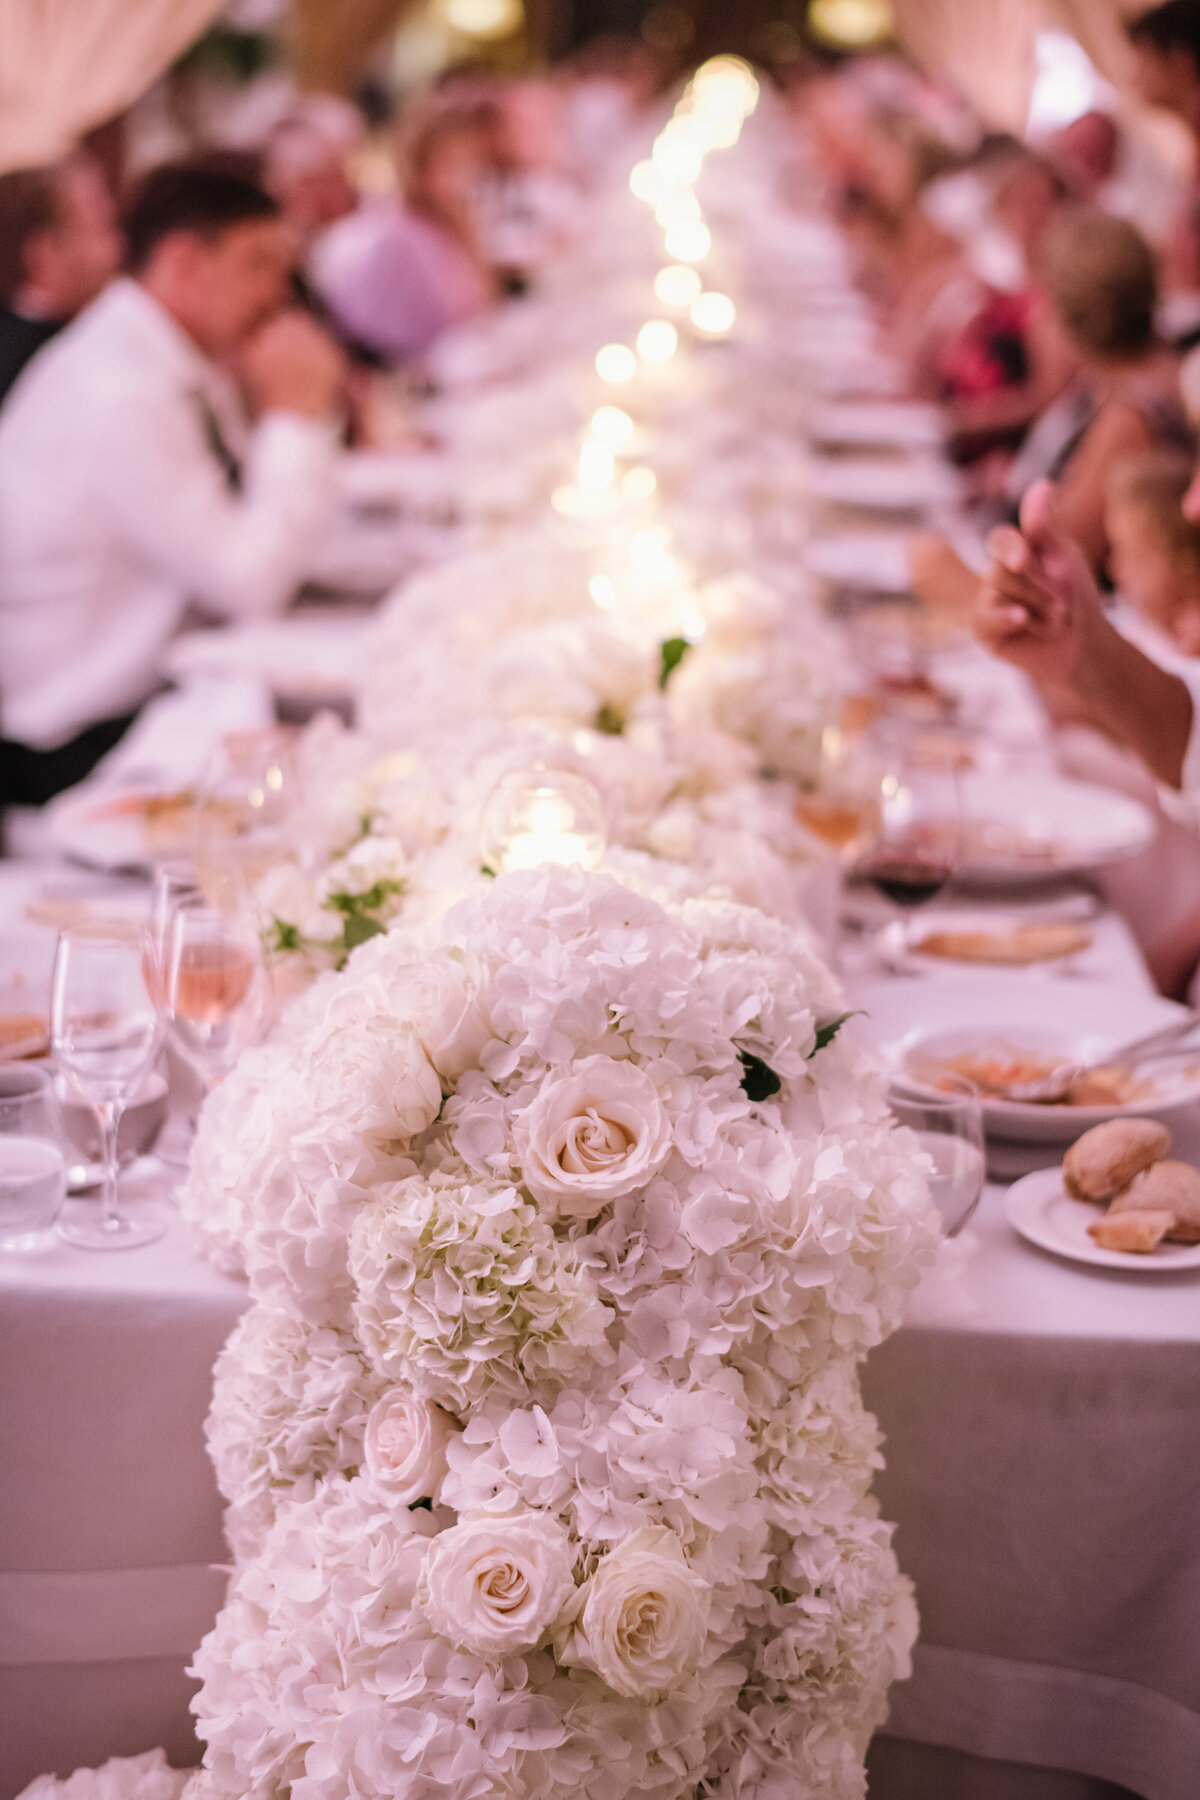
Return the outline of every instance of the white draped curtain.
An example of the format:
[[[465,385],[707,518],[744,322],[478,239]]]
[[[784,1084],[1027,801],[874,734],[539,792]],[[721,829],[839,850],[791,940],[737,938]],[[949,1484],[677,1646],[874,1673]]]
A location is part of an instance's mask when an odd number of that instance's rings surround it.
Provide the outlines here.
[[[1146,8],[1150,0],[892,0],[897,34],[919,64],[955,85],[991,129],[1024,132],[1035,73],[1035,39],[1040,30],[1064,30],[1078,40],[1100,73],[1119,88],[1128,81],[1129,51],[1122,20]]]
[[[80,133],[116,114],[133,100],[212,22],[224,0],[0,0],[0,171],[54,160],[70,148]]]

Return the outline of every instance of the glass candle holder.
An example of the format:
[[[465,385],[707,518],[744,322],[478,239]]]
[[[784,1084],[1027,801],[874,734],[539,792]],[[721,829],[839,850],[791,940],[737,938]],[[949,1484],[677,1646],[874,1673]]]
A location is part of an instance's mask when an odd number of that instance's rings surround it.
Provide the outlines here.
[[[598,865],[607,844],[603,806],[597,789],[583,777],[568,771],[549,769],[511,771],[501,778],[485,804],[481,832],[481,851],[485,867],[497,874],[550,865],[591,869]]]

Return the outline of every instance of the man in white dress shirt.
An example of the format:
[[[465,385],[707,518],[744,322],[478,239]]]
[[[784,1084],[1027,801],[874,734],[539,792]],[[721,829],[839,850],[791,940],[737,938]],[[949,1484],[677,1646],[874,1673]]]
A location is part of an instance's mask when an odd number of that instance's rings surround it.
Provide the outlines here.
[[[335,421],[343,374],[341,355],[314,322],[288,307],[293,242],[273,200],[255,184],[219,168],[168,165],[150,174],[127,219],[127,271],[31,362],[8,396],[0,426],[0,799],[35,806],[86,775],[160,683],[160,655],[192,602],[222,618],[264,615],[283,608],[297,585],[329,507],[337,448]],[[258,423],[249,427],[232,369],[253,399]]]

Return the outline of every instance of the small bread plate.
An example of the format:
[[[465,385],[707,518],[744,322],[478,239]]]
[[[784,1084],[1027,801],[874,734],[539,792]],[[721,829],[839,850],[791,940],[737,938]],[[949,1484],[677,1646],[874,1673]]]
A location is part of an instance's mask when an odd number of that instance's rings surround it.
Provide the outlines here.
[[[1200,1244],[1161,1243],[1154,1251],[1142,1255],[1104,1249],[1090,1238],[1087,1227],[1103,1215],[1103,1207],[1073,1199],[1064,1190],[1061,1166],[1036,1170],[1014,1183],[1005,1196],[1005,1212],[1015,1231],[1029,1242],[1060,1257],[1085,1264],[1143,1274],[1166,1274],[1200,1268]]]
[[[1098,1066],[1119,1045],[1168,1027],[1186,1016],[1180,1007],[1154,994],[1133,995],[1124,987],[1099,981],[1071,983],[1068,1005],[1061,982],[1017,980],[998,972],[922,983],[922,1021],[912,1024],[910,984],[883,982],[854,990],[854,1001],[870,1014],[872,1033],[892,1068],[903,1072],[906,1080],[935,1090],[940,1079],[973,1080],[980,1087],[984,1125],[989,1138],[1024,1144],[1047,1143],[1066,1145],[1103,1120],[1125,1116],[1165,1116],[1200,1101],[1200,1044],[1192,1057],[1171,1049],[1138,1061],[1135,1080],[1111,1082],[1114,1095],[1129,1086],[1128,1098],[1081,1104],[1018,1102],[987,1093],[983,1080],[989,1063],[1013,1066],[1022,1058],[1030,1063],[1027,1073],[1012,1078],[1037,1080],[1064,1062]]]
[[[909,534],[888,532],[849,532],[810,537],[801,550],[802,561],[811,575],[834,586],[871,593],[897,595],[907,593],[911,587]]]
[[[68,859],[103,871],[146,870],[157,857],[183,852],[190,843],[194,800],[187,790],[164,792],[142,787],[101,787],[84,784],[53,801],[48,811],[48,835],[53,846]]]
[[[811,442],[828,446],[854,448],[889,448],[938,451],[945,433],[939,408],[918,402],[862,401],[819,402],[810,406],[805,422]]]
[[[813,459],[809,466],[808,485],[811,496],[828,504],[882,512],[910,513],[954,502],[959,490],[955,475],[947,466],[928,457],[886,459],[848,456]]]

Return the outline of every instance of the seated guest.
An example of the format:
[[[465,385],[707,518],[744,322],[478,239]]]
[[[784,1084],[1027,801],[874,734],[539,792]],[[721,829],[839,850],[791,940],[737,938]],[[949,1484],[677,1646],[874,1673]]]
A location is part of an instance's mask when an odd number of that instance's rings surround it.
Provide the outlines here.
[[[1036,427],[1009,478],[1020,492],[1043,476],[1060,483],[1057,507],[1061,527],[1079,543],[1094,571],[1103,572],[1108,550],[1105,517],[1108,479],[1115,465],[1125,457],[1157,446],[1190,452],[1193,441],[1179,394],[1179,358],[1156,337],[1157,282],[1153,254],[1141,234],[1129,223],[1090,208],[1073,208],[1057,216],[1046,235],[1043,276],[1055,318],[1082,364],[1079,378],[1058,404],[1063,420],[1058,443],[1048,442]]]
[[[1200,525],[1184,516],[1181,506],[1191,484],[1192,466],[1186,457],[1168,452],[1150,452],[1118,465],[1110,479],[1106,520],[1111,548],[1111,571],[1118,594],[1152,630],[1144,635],[1144,646],[1152,653],[1169,645],[1186,657],[1200,657]],[[1138,643],[1142,634],[1131,628],[1126,632]]]
[[[1042,482],[1030,489],[1021,508],[1020,529],[999,526],[989,539],[990,569],[977,588],[973,618],[975,633],[985,648],[1023,670],[1055,710],[1068,710],[1136,753],[1156,778],[1170,787],[1200,790],[1200,732],[1196,732],[1193,693],[1200,702],[1200,674],[1186,678],[1154,661],[1121,634],[1108,616],[1094,578],[1076,541],[1060,526],[1053,484]],[[1188,518],[1200,518],[1200,480],[1194,480],[1183,504]]]
[[[359,195],[347,172],[347,157],[355,142],[354,110],[330,99],[327,107],[312,108],[284,118],[268,138],[263,158],[263,184],[280,205],[284,219],[293,230],[304,256],[322,233],[357,209]]]
[[[1116,178],[1122,136],[1116,123],[1108,114],[1091,109],[1054,134],[1050,147],[1051,158],[1067,182],[1075,199],[1083,203],[1105,207]]]
[[[1017,449],[1031,426],[1069,386],[1079,361],[1054,318],[1040,281],[1047,232],[1066,196],[1065,186],[1053,168],[1019,145],[998,147],[994,157],[995,181],[992,204],[974,250],[977,263],[1010,259],[1013,266],[1007,280],[991,286],[978,312],[959,335],[946,339],[940,353],[943,376],[942,398],[952,433],[951,448],[959,461],[974,461],[981,455],[993,455],[991,490],[1001,486],[1007,459],[993,454]]]
[[[445,330],[481,312],[496,299],[497,285],[476,240],[473,201],[483,170],[490,165],[495,124],[494,109],[489,103],[449,104],[424,112],[405,132],[400,143],[401,197],[367,206],[334,226],[316,246],[313,262],[314,282],[348,339],[398,364],[419,358]]]
[[[474,198],[475,235],[488,262],[516,285],[569,238],[578,214],[581,187],[568,166],[564,108],[560,91],[547,80],[526,77],[503,82],[495,91],[496,126],[491,163],[483,168]]]
[[[0,403],[32,355],[99,293],[116,268],[121,249],[113,205],[99,170],[89,158],[79,155],[53,167],[11,171],[0,175]]]
[[[1021,530],[1000,526],[990,539],[991,568],[977,591],[974,619],[976,634],[987,649],[1023,670],[1040,692],[1052,714],[1086,724],[1136,756],[1157,782],[1186,792],[1195,814],[1200,788],[1200,663],[1173,655],[1170,668],[1135,645],[1108,617],[1093,577],[1077,544],[1062,531],[1056,517],[1054,489],[1044,482],[1031,489],[1022,507]],[[1169,922],[1157,917],[1151,951],[1155,978],[1164,993],[1183,993],[1200,953],[1200,908],[1173,907]],[[1183,504],[1187,518],[1200,520],[1200,480],[1194,479]]]
[[[312,320],[287,310],[292,243],[274,202],[260,187],[232,173],[182,163],[151,173],[126,218],[128,277],[115,281],[38,357],[0,413],[0,784],[5,802],[38,805],[85,775],[158,685],[161,653],[192,602],[220,617],[270,613],[285,605],[303,570],[330,497],[337,440],[332,426],[342,375],[341,356]],[[259,413],[251,430],[228,366],[233,362]]]

